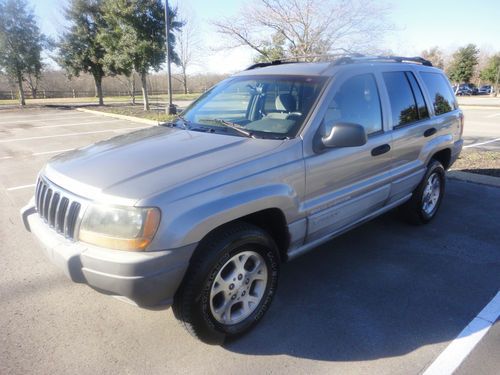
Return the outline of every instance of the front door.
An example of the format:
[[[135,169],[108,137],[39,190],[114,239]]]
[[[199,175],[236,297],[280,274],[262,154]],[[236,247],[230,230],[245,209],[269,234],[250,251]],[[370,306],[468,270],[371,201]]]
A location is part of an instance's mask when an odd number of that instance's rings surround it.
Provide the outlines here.
[[[305,157],[306,177],[306,191],[305,208],[308,218],[308,231],[306,242],[317,240],[351,225],[384,206],[389,196],[391,179],[390,173],[391,165],[391,134],[384,132],[380,97],[376,77],[373,73],[357,74],[350,73],[336,78],[331,97],[321,127],[322,134],[328,134],[334,123],[343,122],[360,124],[365,128],[368,138],[367,144],[357,147],[333,148]]]

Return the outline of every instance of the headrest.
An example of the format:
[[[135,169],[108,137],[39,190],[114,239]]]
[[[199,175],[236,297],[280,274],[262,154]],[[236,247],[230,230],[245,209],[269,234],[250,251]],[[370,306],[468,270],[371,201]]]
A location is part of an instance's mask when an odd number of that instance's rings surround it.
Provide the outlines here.
[[[281,111],[290,112],[294,112],[296,109],[296,105],[295,98],[290,94],[281,94],[276,97],[275,104],[277,110]]]

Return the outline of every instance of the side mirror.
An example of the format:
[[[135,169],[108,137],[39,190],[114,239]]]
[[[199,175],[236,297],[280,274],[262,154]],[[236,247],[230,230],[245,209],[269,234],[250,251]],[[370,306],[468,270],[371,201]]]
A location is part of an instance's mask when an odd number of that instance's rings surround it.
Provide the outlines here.
[[[350,123],[335,123],[331,129],[330,133],[322,137],[320,143],[321,148],[331,148],[354,147],[365,145],[367,141],[367,136],[364,127],[358,124]]]

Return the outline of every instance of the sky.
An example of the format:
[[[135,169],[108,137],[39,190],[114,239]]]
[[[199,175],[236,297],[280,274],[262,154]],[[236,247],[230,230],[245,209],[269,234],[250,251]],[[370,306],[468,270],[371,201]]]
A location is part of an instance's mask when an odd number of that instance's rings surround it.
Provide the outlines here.
[[[500,0],[388,0],[384,2],[390,7],[390,21],[394,26],[394,31],[387,36],[381,44],[381,49],[392,50],[395,54],[411,56],[418,55],[424,50],[437,45],[446,53],[451,53],[461,46],[471,43],[476,44],[483,52],[490,53],[500,52]],[[188,10],[194,14],[198,31],[203,44],[206,56],[195,66],[191,67],[191,73],[205,72],[222,73],[233,73],[241,70],[252,63],[253,52],[248,48],[238,48],[230,50],[221,50],[221,39],[209,22],[222,16],[227,17],[237,14],[240,8],[247,0],[169,0],[172,4],[180,6],[182,10]],[[35,11],[42,32],[55,38],[64,30],[65,21],[61,11],[68,0],[28,0]]]

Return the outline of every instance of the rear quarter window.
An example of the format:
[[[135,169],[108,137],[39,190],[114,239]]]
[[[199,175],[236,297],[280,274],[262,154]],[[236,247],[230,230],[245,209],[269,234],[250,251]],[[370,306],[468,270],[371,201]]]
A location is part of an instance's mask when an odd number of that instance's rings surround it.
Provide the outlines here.
[[[441,73],[419,72],[422,78],[430,96],[433,104],[434,110],[436,115],[440,115],[452,111],[457,108],[455,97],[447,80]]]

